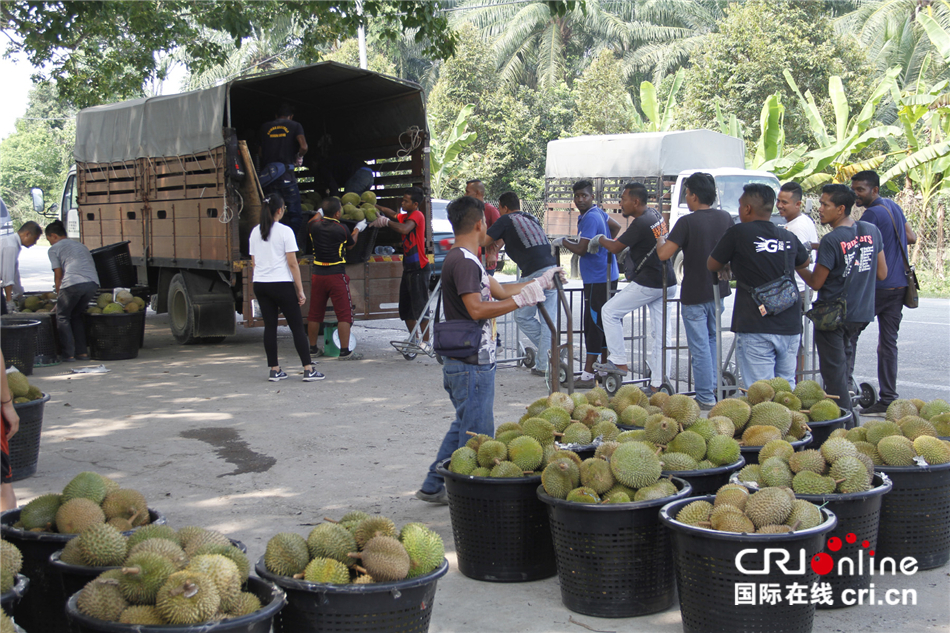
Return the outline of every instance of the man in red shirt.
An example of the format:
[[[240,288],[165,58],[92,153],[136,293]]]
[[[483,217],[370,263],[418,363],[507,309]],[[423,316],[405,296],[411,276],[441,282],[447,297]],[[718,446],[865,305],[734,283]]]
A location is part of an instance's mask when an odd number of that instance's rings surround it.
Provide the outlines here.
[[[429,281],[431,272],[426,251],[426,220],[421,208],[424,202],[424,193],[419,187],[410,187],[403,196],[401,204],[401,213],[397,213],[391,209],[378,205],[375,205],[382,215],[373,225],[380,227],[388,227],[402,236],[402,249],[403,273],[400,287],[399,308],[399,317],[405,322],[410,333],[415,329],[417,320],[422,316],[429,297]],[[428,341],[427,319],[423,318],[421,328],[423,332],[424,340]]]
[[[493,224],[500,218],[500,211],[493,205],[484,201],[485,189],[484,184],[477,179],[467,181],[466,186],[465,195],[476,198],[483,203],[486,222],[486,228],[490,229]],[[493,277],[496,271],[499,250],[504,241],[498,240],[484,247],[485,259],[485,266],[486,272]]]

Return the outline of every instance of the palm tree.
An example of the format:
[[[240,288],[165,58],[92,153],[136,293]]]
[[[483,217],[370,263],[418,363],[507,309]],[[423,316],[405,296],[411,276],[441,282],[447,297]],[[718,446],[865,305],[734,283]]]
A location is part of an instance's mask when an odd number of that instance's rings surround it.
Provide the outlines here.
[[[835,19],[835,25],[839,32],[853,34],[864,46],[871,62],[877,66],[882,74],[887,69],[898,65],[903,69],[898,81],[901,88],[910,88],[916,84],[925,58],[930,54],[931,60],[929,75],[921,79],[930,84],[947,74],[948,66],[939,55],[934,54],[934,47],[916,18],[922,11],[932,17],[946,29],[950,29],[950,4],[944,0],[856,0],[851,3],[855,9],[844,13]]]

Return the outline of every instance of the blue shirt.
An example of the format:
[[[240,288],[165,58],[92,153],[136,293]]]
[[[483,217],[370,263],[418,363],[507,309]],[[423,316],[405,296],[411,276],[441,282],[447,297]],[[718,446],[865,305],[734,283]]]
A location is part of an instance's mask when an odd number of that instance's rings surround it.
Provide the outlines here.
[[[608,251],[602,247],[596,254],[584,253],[579,260],[579,268],[584,284],[607,283],[607,267]],[[579,237],[590,239],[600,234],[611,236],[605,212],[595,205],[577,219],[577,228]],[[619,277],[616,257],[611,257],[610,281],[616,281]]]
[[[883,250],[888,269],[887,278],[876,281],[876,288],[880,289],[889,288],[901,288],[907,286],[907,279],[904,267],[903,253],[907,252],[907,240],[905,227],[906,219],[900,206],[892,200],[879,197],[865,211],[861,218],[861,222],[867,222],[876,226],[881,233]],[[893,216],[893,224],[890,217]]]

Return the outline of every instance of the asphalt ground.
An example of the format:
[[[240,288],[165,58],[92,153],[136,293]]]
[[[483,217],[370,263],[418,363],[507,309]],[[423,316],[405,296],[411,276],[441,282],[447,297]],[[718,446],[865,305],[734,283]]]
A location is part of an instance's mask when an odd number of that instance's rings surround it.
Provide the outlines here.
[[[556,577],[530,583],[500,584],[475,581],[459,574],[448,509],[418,501],[413,497],[454,413],[442,384],[440,366],[424,354],[408,362],[388,344],[407,337],[401,323],[393,320],[358,323],[353,327],[366,360],[350,363],[324,359],[317,367],[328,376],[320,383],[302,383],[288,330],[280,331],[281,357],[291,379],[278,383],[267,383],[260,329],[243,329],[217,346],[177,346],[168,331],[166,315],[147,314],[145,345],[135,360],[105,362],[106,374],[68,374],[75,364],[36,369],[31,381],[53,397],[46,406],[38,474],[15,485],[21,504],[41,494],[60,490],[76,473],[90,469],[113,477],[123,486],[139,489],[175,528],[196,524],[218,530],[246,543],[252,561],[263,554],[267,540],[279,531],[294,531],[304,535],[325,517],[338,518],[351,509],[387,515],[399,525],[421,520],[443,536],[451,569],[438,584],[430,631],[565,631],[682,631],[678,603],[659,613],[635,618],[609,619],[579,615],[563,607]],[[875,577],[878,595],[889,589],[913,589],[916,605],[892,606],[885,604],[817,612],[813,631],[949,631],[950,623],[950,568],[945,567],[908,576]],[[496,375],[495,424],[518,419],[527,404],[547,393],[542,380],[520,367],[502,366]],[[940,363],[921,375],[919,384],[934,384],[935,395],[946,394],[946,327],[913,323],[927,329],[919,346],[935,350],[921,357]],[[946,303],[934,302],[933,322],[947,323]],[[27,282],[27,289],[46,290]]]

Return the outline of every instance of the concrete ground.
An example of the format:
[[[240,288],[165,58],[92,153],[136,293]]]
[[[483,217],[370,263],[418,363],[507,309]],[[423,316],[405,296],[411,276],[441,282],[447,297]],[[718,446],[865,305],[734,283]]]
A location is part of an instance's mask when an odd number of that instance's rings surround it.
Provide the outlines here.
[[[242,330],[219,345],[182,347],[173,342],[165,315],[148,314],[145,345],[136,360],[105,362],[107,374],[66,374],[75,364],[36,369],[30,380],[53,398],[46,406],[38,474],[15,485],[21,504],[41,494],[60,490],[75,473],[89,469],[111,476],[123,486],[139,489],[175,528],[194,524],[216,529],[244,542],[253,561],[263,554],[267,540],[280,530],[305,534],[324,517],[337,518],[352,508],[387,515],[398,524],[421,520],[443,535],[451,570],[438,584],[431,626],[433,632],[516,631],[530,632],[655,631],[678,633],[682,628],[678,605],[654,615],[615,621],[574,614],[562,605],[557,578],[522,584],[494,584],[471,580],[458,573],[448,507],[427,505],[413,497],[453,415],[436,360],[424,356],[408,362],[388,344],[407,335],[399,321],[360,322],[353,328],[367,360],[350,363],[324,359],[318,366],[328,377],[320,383],[303,383],[288,330],[280,330],[281,360],[291,379],[278,383],[267,383],[260,329]],[[950,631],[950,567],[910,575],[875,578],[878,595],[891,588],[916,590],[916,606],[868,606],[817,612],[814,631]],[[547,393],[542,380],[522,368],[502,367],[496,377],[495,424],[518,419],[528,403]]]

